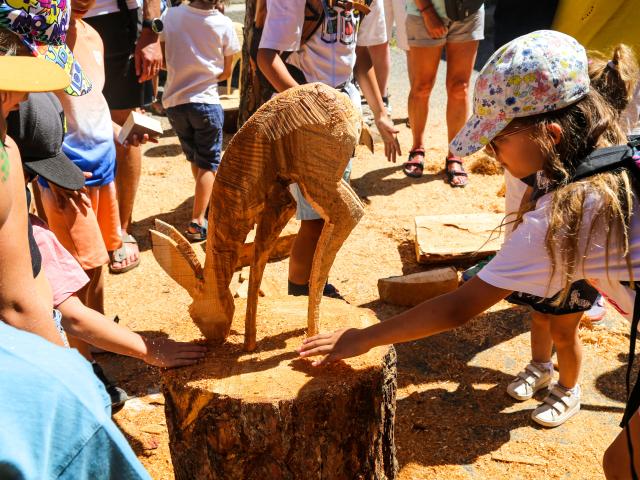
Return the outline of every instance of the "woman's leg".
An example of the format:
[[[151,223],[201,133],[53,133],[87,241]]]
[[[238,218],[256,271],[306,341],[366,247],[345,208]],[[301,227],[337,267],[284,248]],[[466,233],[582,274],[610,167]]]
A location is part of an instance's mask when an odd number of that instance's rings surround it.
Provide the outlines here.
[[[412,149],[420,148],[424,146],[424,132],[428,115],[429,101],[430,95],[434,85],[441,55],[442,47],[416,47],[412,46],[408,53],[408,68],[411,73],[410,78],[411,86],[409,96],[409,101],[408,110],[413,140]]]
[[[605,476],[607,480],[621,480],[631,478],[630,460],[627,441],[627,429],[630,429],[633,451],[634,464],[636,472],[640,472],[640,415],[637,411],[631,418],[629,424],[618,435],[605,452],[603,459],[603,467]]]
[[[447,69],[446,79],[447,101],[447,119],[448,139],[450,143],[462,128],[470,115],[469,94],[469,88],[471,75],[475,61],[479,42],[474,40],[467,42],[455,42],[446,44]],[[451,162],[446,167],[451,171],[462,171],[462,164]],[[463,176],[452,177],[451,184],[460,185],[467,181]],[[448,157],[452,156],[450,151]]]

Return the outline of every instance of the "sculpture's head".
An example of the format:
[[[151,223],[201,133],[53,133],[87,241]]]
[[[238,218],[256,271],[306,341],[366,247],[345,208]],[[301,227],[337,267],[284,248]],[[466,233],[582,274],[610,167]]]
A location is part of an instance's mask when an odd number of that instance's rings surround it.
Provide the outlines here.
[[[201,299],[194,297],[194,301],[189,308],[190,315],[201,332],[209,341],[216,342],[222,342],[228,337],[235,309],[232,294],[228,288],[219,295],[215,295],[210,292],[206,297]]]

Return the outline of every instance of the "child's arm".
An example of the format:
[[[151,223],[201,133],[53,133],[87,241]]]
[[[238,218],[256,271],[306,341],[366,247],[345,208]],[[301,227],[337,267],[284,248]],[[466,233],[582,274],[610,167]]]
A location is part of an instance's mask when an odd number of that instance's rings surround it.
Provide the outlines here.
[[[507,296],[511,291],[495,287],[476,277],[474,277],[455,291],[427,301],[390,319],[363,329],[350,328],[327,334],[322,334],[306,339],[298,350],[303,357],[326,355],[323,359],[316,361],[313,365],[318,365],[360,355],[377,346],[410,341],[430,336],[459,327]]]
[[[74,294],[57,307],[63,315],[62,322],[66,332],[77,337],[90,344],[108,351],[141,359],[150,364],[160,367],[174,367],[192,365],[205,356],[206,347],[190,343],[174,341],[166,338],[148,339],[113,322],[98,312],[85,306]]]
[[[39,296],[30,261],[27,232],[27,211],[25,187],[21,160],[17,145],[8,136],[5,141],[7,158],[0,154],[2,174],[0,178],[3,188],[3,194],[12,198],[5,222],[0,227],[0,278],[2,282],[0,286],[0,320],[16,328],[38,335],[55,344],[63,346],[62,340],[54,324],[51,310],[43,299]]]
[[[293,87],[298,86],[298,84],[289,72],[280,56],[278,51],[270,49],[262,48],[258,50],[257,59],[258,67],[268,80],[279,93]]]
[[[369,56],[360,54],[358,52],[367,52],[367,47],[356,47],[357,60],[354,69],[354,74],[371,109],[379,132],[383,139],[385,146],[385,154],[388,160],[395,163],[397,155],[402,155],[399,143],[396,135],[399,131],[395,127],[388,115],[384,106]],[[363,62],[363,57],[369,60]]]
[[[229,79],[232,74],[232,63],[234,54],[229,56],[224,56],[224,67],[223,72],[219,75],[218,79],[218,83],[219,82]]]

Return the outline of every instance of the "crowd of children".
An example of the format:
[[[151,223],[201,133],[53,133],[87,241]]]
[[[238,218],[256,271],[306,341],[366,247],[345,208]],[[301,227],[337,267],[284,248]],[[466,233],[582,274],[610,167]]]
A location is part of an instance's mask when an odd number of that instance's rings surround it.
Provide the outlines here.
[[[138,146],[152,140],[147,135],[119,143],[120,115],[131,107],[117,104],[106,61],[102,20],[84,21],[87,12],[96,13],[95,0],[35,0],[21,4],[0,0],[0,191],[0,355],[2,382],[16,387],[1,390],[0,476],[18,472],[25,478],[148,478],[110,416],[128,399],[126,393],[111,382],[93,358],[94,348],[134,357],[158,367],[193,365],[206,354],[205,346],[137,335],[104,315],[104,267],[117,274],[135,268],[141,260],[129,233],[131,190],[118,184],[118,155],[139,155]],[[455,105],[467,99],[452,80],[447,170],[452,187],[467,183],[461,159],[482,148],[504,166],[507,185],[507,237],[500,252],[455,291],[422,304],[383,323],[363,329],[352,328],[309,338],[298,350],[303,357],[324,355],[317,365],[364,353],[373,346],[408,341],[456,328],[502,299],[532,307],[531,361],[506,389],[517,400],[530,399],[537,390],[549,388],[548,396],[532,414],[534,421],[549,427],[560,425],[579,411],[581,350],[577,327],[584,313],[604,297],[637,327],[640,316],[640,297],[635,298],[640,236],[637,214],[638,165],[639,69],[632,50],[620,44],[609,58],[591,56],[574,38],[547,29],[521,36],[498,49],[480,72],[475,88],[473,116]],[[402,154],[389,110],[385,61],[394,16],[401,48],[409,50],[410,77],[426,69],[424,51],[438,52],[430,68],[437,68],[441,46],[447,44],[447,55],[464,57],[466,83],[482,32],[483,2],[473,2],[473,13],[457,20],[447,20],[443,2],[412,1],[405,16],[402,2],[366,1],[360,13],[355,3],[318,1],[323,13],[311,31],[305,13],[311,0],[262,1],[260,34],[255,60],[275,94],[305,82],[321,82],[345,93],[359,109],[363,93],[390,162]],[[146,61],[137,49],[124,64],[143,83],[157,73],[151,29],[165,60],[168,75],[162,105],[190,164],[195,182],[193,210],[184,234],[192,241],[206,241],[208,206],[221,157],[224,116],[217,90],[218,82],[231,78],[232,57],[241,49],[233,26],[218,0],[193,0],[165,10],[161,18],[147,18],[154,7],[144,8],[144,44],[153,52]],[[289,267],[289,295],[307,295],[312,258],[324,222],[294,183],[291,188],[301,226],[292,249]],[[640,465],[639,387],[631,393],[621,433],[604,455],[606,477],[623,478]],[[425,95],[414,95],[409,115],[417,128],[405,174],[417,177],[424,158]],[[131,16],[123,0],[106,20]],[[553,383],[552,347],[558,354],[559,382]],[[341,297],[333,285],[326,284],[324,295]],[[350,165],[342,176],[349,182]]]

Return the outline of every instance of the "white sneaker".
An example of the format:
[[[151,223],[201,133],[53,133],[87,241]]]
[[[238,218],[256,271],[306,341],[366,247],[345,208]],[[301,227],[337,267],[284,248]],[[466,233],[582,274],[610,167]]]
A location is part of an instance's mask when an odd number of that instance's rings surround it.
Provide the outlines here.
[[[542,404],[532,412],[532,419],[537,423],[546,427],[556,427],[562,424],[580,411],[580,386],[577,387],[577,394],[557,384],[549,391],[548,395],[544,400]]]
[[[518,373],[517,377],[507,386],[507,393],[512,397],[517,400],[523,401],[532,398],[535,393],[540,390],[547,387],[551,381],[553,372],[545,369],[541,370],[532,363],[529,363],[522,372]]]

